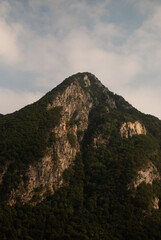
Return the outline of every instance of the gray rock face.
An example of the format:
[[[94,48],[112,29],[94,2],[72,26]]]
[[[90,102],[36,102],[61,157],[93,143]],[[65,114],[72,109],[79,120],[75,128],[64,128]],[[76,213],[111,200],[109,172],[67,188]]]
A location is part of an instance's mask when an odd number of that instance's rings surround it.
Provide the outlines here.
[[[139,135],[141,134],[146,135],[146,131],[147,133],[145,126],[138,121],[136,121],[133,123],[131,122],[123,123],[120,129],[120,133],[122,138],[126,138],[131,137],[134,135]]]
[[[154,197],[153,202],[152,200],[152,205],[153,209],[154,209],[158,210],[159,208],[159,198],[158,197]]]
[[[12,207],[16,202],[16,197],[20,197],[23,203],[29,202],[35,194],[37,191],[39,195],[39,198],[35,199],[38,203],[40,197],[42,201],[47,191],[51,191],[49,192],[54,193],[53,187],[54,179],[53,171],[54,163],[52,160],[52,154],[51,152],[47,154],[49,155],[44,156],[40,161],[32,165],[30,165],[26,175],[28,179],[27,187],[25,187],[25,185],[23,181],[21,181],[21,183],[17,189],[12,189],[10,196],[9,203]]]
[[[150,162],[149,164],[139,171],[138,172],[137,176],[133,183],[134,187],[135,188],[136,188],[143,182],[145,182],[147,184],[152,184],[155,179],[156,181],[156,179],[160,180],[160,176],[158,171],[156,167]]]
[[[89,79],[87,75],[84,76],[84,81],[85,87],[89,87],[91,84]]]
[[[138,186],[144,182],[144,183],[152,185],[155,180],[161,180],[160,174],[155,166],[152,162],[149,162],[148,164],[144,166],[141,170],[138,171],[136,177],[128,187],[128,189],[135,189],[136,192],[138,187]],[[151,203],[149,207],[149,209],[159,209],[159,199],[158,197],[154,195],[151,201]],[[132,197],[135,197],[135,193],[134,196]]]
[[[62,183],[62,174],[65,169],[68,168],[75,158],[76,154],[80,151],[80,146],[77,135],[78,131],[84,132],[88,126],[88,118],[91,107],[92,109],[93,103],[92,98],[88,92],[84,92],[77,81],[74,81],[62,94],[58,95],[52,104],[48,106],[48,110],[54,107],[61,106],[63,107],[62,113],[61,124],[54,128],[53,131],[57,137],[57,140],[55,146],[55,151],[57,154],[59,160],[57,169],[55,173],[55,182],[59,187]],[[70,142],[68,138],[69,135],[73,135],[75,142],[75,147],[71,146]],[[75,124],[70,124],[71,119],[75,114]],[[90,85],[90,82],[88,78],[88,85]],[[86,75],[84,80],[87,81]],[[61,178],[61,181],[56,181]]]

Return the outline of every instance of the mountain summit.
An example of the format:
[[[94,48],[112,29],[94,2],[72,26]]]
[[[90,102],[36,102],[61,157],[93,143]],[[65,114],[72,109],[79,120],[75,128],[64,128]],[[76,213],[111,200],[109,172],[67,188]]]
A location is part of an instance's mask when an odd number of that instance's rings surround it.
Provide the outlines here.
[[[143,114],[134,108],[122,97],[112,93],[91,73],[78,73],[68,78],[38,101],[12,114],[4,115],[0,119],[0,196],[1,206],[0,221],[7,215],[12,216],[6,222],[0,225],[0,239],[91,239],[114,239],[118,240],[125,239],[158,239],[160,233],[161,217],[160,206],[161,192],[160,188],[161,182],[161,121],[152,116]],[[155,237],[153,237],[153,231],[148,228],[152,222],[155,226]],[[26,236],[22,235],[25,230]]]

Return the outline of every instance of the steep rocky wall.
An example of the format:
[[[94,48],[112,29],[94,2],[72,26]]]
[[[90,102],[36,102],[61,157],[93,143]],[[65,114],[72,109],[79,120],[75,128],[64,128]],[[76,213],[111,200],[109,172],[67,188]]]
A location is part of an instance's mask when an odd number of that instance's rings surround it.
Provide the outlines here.
[[[78,132],[84,133],[88,126],[88,118],[91,107],[92,109],[93,103],[92,98],[88,92],[84,91],[77,80],[76,80],[65,89],[63,93],[59,93],[53,101],[52,104],[47,105],[47,110],[49,111],[53,108],[60,106],[62,107],[60,124],[51,130],[56,135],[56,140],[53,145],[50,149],[46,149],[46,153],[44,157],[40,161],[29,166],[26,176],[28,179],[26,188],[23,179],[19,186],[16,190],[12,189],[10,196],[9,204],[12,205],[16,203],[16,197],[20,197],[23,202],[29,202],[37,193],[42,201],[47,191],[54,193],[54,189],[60,187],[63,183],[63,178],[62,176],[65,169],[67,169],[74,160],[77,154],[80,150],[80,137],[78,140]],[[90,81],[86,75],[84,81],[86,87],[90,86]],[[35,201],[37,202],[40,200],[36,199]],[[70,138],[72,138],[72,144]],[[36,192],[39,191],[39,194]]]
[[[50,112],[50,109],[59,106],[63,107],[62,113],[61,124],[55,127],[53,131],[57,137],[56,143],[54,147],[58,157],[58,166],[55,173],[55,184],[59,187],[62,183],[62,174],[67,167],[73,162],[77,153],[80,149],[77,133],[80,131],[83,133],[88,127],[88,118],[89,112],[93,105],[92,98],[88,92],[84,92],[80,85],[78,81],[74,81],[63,93],[58,95],[51,105],[48,105],[48,109]],[[86,75],[84,78],[86,88],[87,87],[90,86],[90,82]],[[69,135],[73,135],[75,142],[73,147],[69,140]],[[74,115],[73,124],[71,121]]]

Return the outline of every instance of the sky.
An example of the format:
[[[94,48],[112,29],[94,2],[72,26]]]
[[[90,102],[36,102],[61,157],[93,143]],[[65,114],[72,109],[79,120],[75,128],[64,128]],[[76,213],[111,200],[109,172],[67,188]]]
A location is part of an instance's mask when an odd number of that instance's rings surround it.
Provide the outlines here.
[[[161,12],[161,0],[44,0],[0,0],[0,113],[5,114],[13,112],[37,100],[60,83],[66,78],[78,72],[92,72],[109,90],[122,96],[130,103],[139,110],[147,114],[151,114],[161,119],[161,110],[160,106],[161,100]]]

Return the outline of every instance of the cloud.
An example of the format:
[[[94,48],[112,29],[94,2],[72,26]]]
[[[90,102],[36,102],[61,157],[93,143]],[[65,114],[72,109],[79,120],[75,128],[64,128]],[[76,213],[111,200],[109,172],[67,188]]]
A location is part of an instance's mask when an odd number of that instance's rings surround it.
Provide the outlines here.
[[[58,37],[64,37],[67,32],[74,28],[78,28],[84,26],[88,27],[92,27],[96,22],[100,21],[100,18],[104,17],[108,13],[107,9],[108,3],[109,5],[110,0],[102,0],[98,1],[94,0],[92,1],[84,0],[78,1],[72,0],[68,1],[62,0],[49,0],[45,1],[39,0],[40,1],[34,0],[29,0],[29,5],[33,14],[34,14],[34,20],[41,22],[41,30],[45,30],[43,31],[49,30],[51,33],[52,29]],[[39,16],[39,15],[41,11],[41,20]],[[44,27],[45,24],[45,29]]]
[[[64,47],[63,51],[66,56],[68,63],[68,68],[75,71],[74,72],[86,70],[90,71],[96,74],[102,81],[114,86],[117,82],[121,83],[125,83],[137,73],[140,71],[139,61],[135,55],[122,55],[109,49],[104,49],[100,47],[99,41],[95,38],[93,38],[93,35],[88,32],[82,31],[83,32],[77,31],[72,31],[68,37],[63,45]]]
[[[38,92],[32,93],[34,92],[26,92],[28,91],[20,92],[16,92],[9,89],[1,88],[0,89],[0,100],[1,98],[0,105],[0,112],[1,114],[5,114],[13,112],[20,109],[21,108],[30,103],[32,103],[36,101],[42,97],[42,93]]]
[[[91,32],[85,28],[82,28],[78,30],[73,30],[68,33],[64,39],[59,39],[52,35],[42,36],[29,36],[32,33],[28,33],[29,43],[25,44],[23,50],[23,59],[19,65],[18,63],[18,68],[28,71],[34,72],[37,76],[35,84],[40,86],[49,87],[55,82],[61,81],[67,76],[80,71],[90,71],[97,75],[105,83],[108,79],[108,84],[113,87],[117,82],[125,84],[132,78],[141,71],[140,68],[140,59],[134,54],[121,54],[114,50],[114,46],[110,44],[112,38],[119,35],[119,32],[116,33],[114,26],[107,26],[106,30],[98,28],[99,34],[104,35],[104,31],[108,31],[108,35],[107,46],[103,47],[96,31]]]
[[[66,74],[71,73],[79,69],[83,71],[81,66],[85,67],[83,62],[86,62],[86,68],[93,69],[99,68],[97,61],[98,57],[101,61],[112,62],[116,59],[120,59],[117,55],[105,50],[105,54],[103,47],[108,48],[112,47],[111,40],[122,35],[120,28],[113,24],[107,24],[96,21],[106,13],[109,0],[102,0],[93,4],[87,1],[71,1],[67,5],[65,0],[57,1],[41,1],[30,0],[29,4],[38,15],[38,20],[40,17],[38,13],[42,7],[46,7],[47,14],[45,16],[49,14],[48,18],[45,18],[44,23],[45,25],[51,19],[56,21],[50,22],[50,26],[52,30],[55,30],[42,35],[37,32],[33,31],[32,27],[28,25],[23,26],[17,23],[17,27],[21,28],[21,31],[12,31],[16,23],[9,24],[7,25],[5,21],[5,38],[11,40],[7,44],[10,48],[10,50],[3,46],[4,52],[2,50],[2,59],[9,63],[13,63],[14,67],[21,71],[28,71],[37,74],[37,78],[35,79],[44,79],[44,84],[48,85],[48,81],[54,73],[55,77],[63,75],[59,73],[63,70]],[[93,25],[92,29],[88,29],[87,23],[91,18]],[[94,56],[94,62],[89,60]],[[56,30],[59,34],[54,34]],[[105,40],[107,40],[107,45],[105,44]],[[40,84],[42,87],[42,80],[41,80]],[[110,76],[115,74],[109,73]],[[100,41],[100,39],[104,39],[104,41]]]
[[[127,88],[121,91],[124,93],[124,97],[129,101],[130,99],[130,102],[133,106],[141,111],[146,114],[150,114],[159,117],[161,120],[160,104],[161,98],[160,97],[161,87],[155,88],[155,85],[153,88],[150,86],[143,86],[143,87],[131,89],[129,89]]]
[[[0,16],[2,17],[6,17],[10,11],[11,9],[11,7],[8,1],[6,0],[1,2],[0,3]]]
[[[33,84],[39,89],[46,91],[54,87],[65,78],[70,75],[77,72],[89,71],[95,74],[109,89],[122,95],[125,94],[130,102],[137,96],[141,103],[146,99],[145,104],[148,100],[142,92],[133,90],[134,85],[139,90],[145,85],[152,87],[155,84],[160,84],[159,81],[161,73],[160,65],[161,59],[161,5],[158,1],[132,0],[124,1],[132,7],[135,6],[135,11],[142,16],[142,21],[130,31],[125,28],[124,24],[113,20],[109,6],[114,3],[108,0],[92,1],[83,0],[79,1],[72,0],[68,2],[64,0],[48,0],[44,1],[40,0],[28,0],[28,6],[14,0],[16,4],[16,9],[14,3],[7,1],[0,2],[0,12],[2,17],[0,19],[0,35],[1,39],[0,52],[0,64],[7,68],[9,66],[21,72],[31,72],[35,77]],[[159,101],[159,94],[158,97],[154,99]],[[126,15],[126,8],[124,10]]]
[[[21,56],[20,58],[20,53],[18,43],[18,37],[20,33],[21,29],[21,26],[18,24],[13,24],[15,23],[9,24],[7,24],[5,20],[2,17],[0,20],[0,59],[1,63],[12,65],[12,64],[19,63]]]
[[[129,38],[127,42],[127,44],[125,44],[124,49],[127,54],[131,54],[132,53],[137,56],[140,60],[141,67],[143,75],[147,76],[147,75],[151,76],[152,74],[157,75],[159,76],[161,71],[160,69],[161,53],[161,41],[160,43],[161,35],[161,5],[158,5],[154,4],[153,6],[153,10],[149,17],[143,22],[142,26],[135,31]]]
[[[29,4],[31,8],[35,11],[40,10],[46,10],[50,11],[58,16],[57,14],[61,13],[60,19],[62,16],[63,18],[62,12],[66,14],[65,15],[71,14],[72,12],[72,16],[76,16],[79,18],[77,19],[82,19],[82,16],[84,16],[84,18],[88,18],[97,19],[101,16],[106,13],[107,14],[106,8],[111,1],[112,0],[100,0],[99,2],[95,0],[91,1],[83,0],[78,1],[72,0],[70,0],[70,2],[65,1],[67,0],[54,0],[56,1],[50,0],[45,0],[47,1],[39,0],[40,1],[34,0],[29,0]]]

